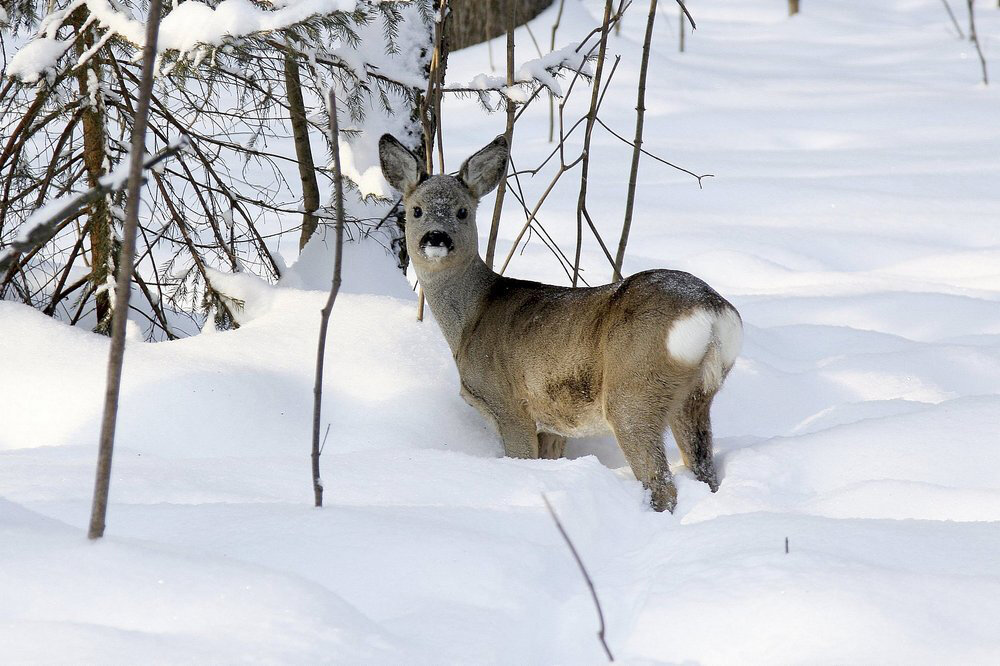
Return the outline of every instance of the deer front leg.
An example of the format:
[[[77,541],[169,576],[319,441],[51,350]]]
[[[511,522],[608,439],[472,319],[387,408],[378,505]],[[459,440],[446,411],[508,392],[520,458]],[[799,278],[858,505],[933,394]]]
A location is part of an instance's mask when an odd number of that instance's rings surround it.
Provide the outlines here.
[[[536,426],[534,422],[526,419],[509,416],[498,418],[498,428],[506,456],[514,458],[535,459],[539,458],[539,440]]]
[[[539,443],[536,423],[517,409],[506,409],[492,405],[463,381],[461,387],[460,394],[466,402],[477,409],[482,415],[496,430],[501,438],[506,456],[517,458],[534,459],[539,457]]]

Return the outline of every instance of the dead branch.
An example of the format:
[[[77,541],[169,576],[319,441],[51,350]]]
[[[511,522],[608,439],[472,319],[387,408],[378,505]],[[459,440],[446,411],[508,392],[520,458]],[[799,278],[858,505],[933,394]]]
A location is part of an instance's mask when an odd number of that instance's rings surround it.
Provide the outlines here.
[[[974,45],[981,65],[983,81],[984,85],[988,85],[987,64],[981,48],[976,29],[974,10],[974,0],[967,0],[967,4],[969,19],[969,25],[970,39]]]
[[[599,624],[598,637],[609,661],[614,663],[614,658],[605,639],[605,623],[603,613],[595,587],[579,554],[546,495],[542,492],[542,497],[548,511],[552,517],[560,534],[570,550],[588,588],[598,616]]]
[[[207,264],[198,252],[185,222],[182,216],[175,206],[159,174],[154,174],[154,179],[170,214],[175,223],[190,254],[194,264],[205,284],[206,291],[209,296],[214,296],[217,305],[222,307],[229,320],[233,322],[233,328],[239,328],[239,322],[219,292],[213,287],[209,276]]]

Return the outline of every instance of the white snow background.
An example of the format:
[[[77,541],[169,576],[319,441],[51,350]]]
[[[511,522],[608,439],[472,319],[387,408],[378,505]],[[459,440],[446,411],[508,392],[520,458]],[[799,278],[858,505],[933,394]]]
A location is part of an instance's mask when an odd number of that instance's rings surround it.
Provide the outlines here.
[[[458,395],[458,374],[434,321],[414,322],[415,297],[379,246],[351,246],[328,348],[324,419],[332,424],[322,461],[327,506],[312,508],[308,459],[314,349],[329,272],[329,248],[315,241],[278,287],[235,276],[223,287],[247,300],[243,328],[165,343],[128,345],[106,538],[86,541],[108,340],[52,320],[25,306],[0,302],[0,662],[159,663],[167,662],[588,664],[604,661],[589,594],[541,499],[548,494],[589,569],[602,604],[611,651],[626,664],[1000,663],[1000,84],[983,87],[973,46],[956,37],[938,0],[804,2],[802,15],[788,20],[784,0],[690,1],[699,27],[683,55],[676,52],[676,6],[662,0],[647,98],[645,148],[694,171],[715,173],[702,190],[688,177],[643,158],[627,272],[662,266],[688,270],[707,280],[742,311],[746,332],[744,350],[713,410],[721,490],[713,495],[684,469],[672,441],[666,449],[679,481],[675,515],[653,513],[612,439],[573,440],[567,460],[501,460],[498,440]],[[597,127],[590,183],[590,209],[606,240],[618,240],[631,149]],[[611,49],[625,55],[600,115],[615,131],[631,136],[644,9],[636,3]],[[484,117],[471,100],[450,100],[444,108],[448,170],[503,130],[503,114]],[[549,150],[544,101],[519,121],[514,140],[514,165],[530,167]],[[573,247],[577,178],[570,174],[540,216],[565,249]],[[535,239],[507,274],[566,283],[552,255]],[[569,0],[557,46],[580,39],[601,6]],[[1000,79],[1000,10],[977,2],[985,53]],[[449,80],[468,81],[489,70],[485,45],[452,54]],[[591,284],[610,278],[600,249],[588,240],[583,259]],[[508,194],[500,252],[505,253],[525,216]],[[523,28],[517,35],[522,60],[537,57]],[[533,22],[535,35],[548,35],[552,9]],[[547,183],[521,179],[531,201]],[[492,196],[480,207],[480,231],[488,225]]]

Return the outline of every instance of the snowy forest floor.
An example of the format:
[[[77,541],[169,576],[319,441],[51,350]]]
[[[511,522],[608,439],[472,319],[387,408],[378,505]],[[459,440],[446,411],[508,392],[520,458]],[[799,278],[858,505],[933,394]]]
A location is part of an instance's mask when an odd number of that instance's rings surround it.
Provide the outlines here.
[[[315,241],[278,288],[239,276],[228,287],[247,301],[242,329],[156,344],[128,345],[107,535],[96,545],[86,540],[108,340],[11,303],[0,303],[0,648],[4,662],[600,663],[603,659],[591,597],[541,498],[547,493],[588,567],[607,618],[607,640],[616,657],[631,663],[998,663],[1000,654],[1000,86],[982,86],[974,48],[955,36],[939,1],[808,3],[793,20],[780,0],[732,0],[724,3],[688,2],[699,26],[682,55],[676,49],[676,6],[662,2],[647,94],[646,149],[695,171],[715,174],[704,185],[644,158],[626,274],[657,266],[689,270],[706,280],[741,309],[746,328],[744,351],[714,407],[720,491],[713,495],[684,469],[672,441],[666,451],[679,480],[676,514],[654,514],[611,438],[571,441],[568,460],[501,460],[499,442],[461,398],[452,358],[433,320],[414,322],[415,298],[380,246],[349,246],[345,289],[333,312],[324,411],[331,428],[322,461],[327,507],[312,508],[308,456],[314,347],[330,268],[328,247]],[[606,239],[618,240],[631,149],[596,128],[589,208]],[[644,13],[638,2],[611,48],[624,54],[601,119],[630,136]],[[503,130],[503,115],[484,116],[470,100],[449,100],[444,109],[448,169]],[[567,252],[574,245],[577,177],[568,175],[539,217]],[[545,103],[538,103],[516,126],[514,165],[532,166],[549,150]],[[534,240],[512,263],[508,274],[566,284],[566,277],[546,248]],[[1000,75],[1000,10],[980,4],[979,27],[990,63]],[[600,7],[569,1],[557,47],[586,31]],[[489,68],[486,47],[453,54],[447,75],[459,82]],[[606,282],[611,274],[597,244],[588,239],[583,257],[589,283]],[[500,253],[505,254],[525,216],[508,197]],[[535,35],[549,35],[551,9],[533,22]],[[547,184],[522,178],[529,201]],[[535,55],[522,29],[517,36],[524,59]],[[480,207],[480,232],[487,227],[492,196]]]

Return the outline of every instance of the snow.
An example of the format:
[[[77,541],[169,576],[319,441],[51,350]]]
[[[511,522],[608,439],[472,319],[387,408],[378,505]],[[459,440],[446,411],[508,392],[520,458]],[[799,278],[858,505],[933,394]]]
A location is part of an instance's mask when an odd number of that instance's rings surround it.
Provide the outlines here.
[[[557,97],[562,97],[563,91],[553,72],[560,69],[579,71],[587,76],[593,74],[586,62],[588,49],[581,48],[580,43],[573,43],[542,56],[525,62],[516,68],[514,79],[515,84],[525,84],[537,81],[543,85]],[[449,89],[502,90],[507,95],[519,102],[526,101],[528,97],[526,93],[515,86],[506,86],[506,76],[489,75],[481,73],[476,75],[467,83],[450,83],[445,87]]]
[[[26,83],[32,83],[42,78],[47,71],[54,69],[59,59],[64,55],[71,45],[70,40],[63,40],[47,37],[37,37],[19,49],[9,61],[4,72],[6,76],[17,77]]]
[[[357,0],[291,0],[273,3],[274,10],[265,10],[246,0],[224,0],[213,7],[196,0],[189,0],[174,6],[162,18],[157,42],[158,52],[174,50],[186,53],[202,45],[220,46],[228,40],[250,35],[257,32],[285,28],[319,14],[354,11]],[[139,47],[145,43],[145,25],[125,11],[116,7],[108,0],[84,0],[87,7],[101,24]]]
[[[273,9],[265,9],[247,0],[223,0],[212,6],[195,0],[175,5],[162,17],[157,40],[157,52],[176,51],[182,57],[192,56],[198,63],[206,54],[204,47],[219,47],[231,41],[262,32],[284,29],[315,16],[337,12],[353,12],[358,6],[358,0],[293,0],[271,3]],[[48,17],[39,35],[18,50],[7,67],[6,74],[19,77],[28,84],[35,81],[52,68],[70,46],[70,41],[58,40],[51,36],[65,18],[64,12],[56,12],[57,22]],[[78,64],[87,60],[104,43],[116,35],[141,49],[145,42],[145,23],[132,15],[129,9],[107,0],[80,0],[100,26],[107,29],[100,41],[78,59]],[[363,79],[366,71],[363,61],[349,62]],[[349,58],[349,53],[339,51],[340,58]]]
[[[415,296],[381,248],[371,240],[345,248],[344,281],[331,322],[322,418],[332,425],[322,461],[326,507],[311,507],[309,452],[314,351],[330,275],[332,235],[314,238],[275,288],[244,274],[211,274],[221,290],[245,301],[241,328],[159,344],[127,343],[107,534],[99,544],[86,541],[108,341],[10,302],[0,302],[0,640],[10,663],[79,662],[463,663],[594,664],[604,662],[591,597],[541,498],[548,496],[587,567],[601,601],[611,650],[624,663],[998,663],[1000,657],[1000,237],[998,88],[981,86],[972,45],[955,38],[936,0],[809,2],[794,20],[773,0],[691,4],[699,28],[676,54],[676,10],[659,17],[647,97],[645,149],[693,170],[717,174],[704,185],[644,157],[625,273],[664,266],[696,273],[735,305],[744,319],[744,347],[713,407],[720,490],[714,495],[685,468],[673,443],[666,447],[679,492],[675,514],[655,514],[610,438],[571,439],[566,460],[508,460],[476,411],[461,400],[451,354],[432,317],[415,322]],[[587,207],[606,241],[618,239],[631,149],[596,127]],[[644,11],[634,6],[610,49],[625,54],[600,114],[615,130],[630,136]],[[482,116],[474,100],[449,99],[444,108],[446,157],[455,165],[502,132],[504,115]],[[563,248],[574,247],[577,182],[572,172],[554,190],[538,217]],[[517,123],[513,163],[527,169],[549,152],[546,104],[538,102]],[[510,275],[567,283],[547,249],[535,240],[511,260]],[[590,28],[603,3],[566,3],[560,35],[576,39]],[[462,82],[489,68],[485,45],[451,55],[448,77]],[[596,285],[611,275],[599,246],[588,238],[583,254],[584,278]],[[497,252],[504,256],[525,216],[508,197]],[[995,60],[1000,13],[979,12],[987,59]],[[551,176],[520,179],[529,203],[537,200]],[[566,118],[582,115],[590,96],[573,91]],[[478,207],[481,234],[492,210],[492,195]],[[536,35],[548,34],[554,9],[533,24]]]
[[[389,75],[395,80],[421,90],[426,88],[426,75],[423,67],[429,63],[428,36],[418,9],[414,4],[399,8],[404,20],[399,24],[398,53],[385,53],[381,20],[357,28],[360,42],[356,52],[345,46],[335,50],[335,56],[348,63],[359,78],[366,79],[369,69]],[[386,93],[394,112],[387,113],[375,95],[369,98],[363,122],[359,123],[359,132],[341,136],[340,145],[341,170],[356,185],[362,196],[372,195],[394,199],[397,195],[383,178],[378,153],[378,140],[384,133],[389,133],[404,141],[410,148],[415,147],[415,142],[404,135],[410,124],[408,102],[392,89]],[[341,127],[345,127],[343,116]]]
[[[423,252],[426,257],[433,260],[440,260],[449,254],[449,249],[444,246],[427,246],[423,248]]]

